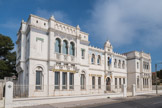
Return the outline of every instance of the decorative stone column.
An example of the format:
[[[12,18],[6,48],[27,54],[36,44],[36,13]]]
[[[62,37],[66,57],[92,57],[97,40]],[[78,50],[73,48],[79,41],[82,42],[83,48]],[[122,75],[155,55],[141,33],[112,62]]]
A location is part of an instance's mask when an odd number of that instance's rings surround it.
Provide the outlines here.
[[[60,72],[60,90],[62,90],[62,72]]]
[[[52,90],[55,90],[55,85],[56,87],[55,82],[55,73],[56,72],[50,71],[53,72],[53,79],[54,77],[53,84],[54,86],[53,87],[54,89]],[[52,86],[52,85],[51,84],[51,86]]]
[[[62,45],[63,47],[63,42],[61,40],[61,47],[60,60],[63,61],[64,61],[64,58],[63,49]]]
[[[120,86],[119,88],[120,85],[119,84],[119,78],[117,78],[117,88],[119,91]]]
[[[47,66],[48,64],[47,77],[47,92],[48,96],[53,94],[51,94],[52,88],[51,90],[50,83],[51,78],[50,75],[51,77],[50,72],[51,72],[49,68],[52,64],[50,60],[54,58],[53,55],[53,51],[54,53],[55,48],[53,48],[54,40],[54,35],[55,35],[52,29],[54,29],[55,25],[55,20],[54,16],[51,16],[48,21],[48,41],[47,46],[48,44],[48,49],[47,54],[48,60],[47,64],[48,62]]]
[[[69,90],[69,87],[70,83],[69,81],[70,77],[69,79],[70,75],[69,74],[71,73],[67,72],[67,90]]]
[[[80,28],[78,24],[76,28],[76,34],[77,38],[76,41],[74,49],[75,47],[75,57],[77,57],[77,61],[76,59],[77,62],[81,60],[81,53],[80,42],[81,38],[80,33]]]
[[[97,91],[98,87],[98,78],[99,77],[95,76],[95,88]]]

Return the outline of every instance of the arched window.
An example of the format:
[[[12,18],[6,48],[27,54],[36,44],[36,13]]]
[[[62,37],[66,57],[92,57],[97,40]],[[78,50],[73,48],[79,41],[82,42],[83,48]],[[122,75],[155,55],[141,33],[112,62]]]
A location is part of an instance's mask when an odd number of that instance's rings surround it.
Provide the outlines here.
[[[74,73],[70,73],[69,76],[69,87],[70,89],[74,89]]]
[[[95,76],[92,76],[92,89],[95,89]]]
[[[101,59],[100,55],[98,55],[97,64],[100,65],[101,63]]]
[[[85,88],[86,84],[85,82],[86,82],[85,74],[81,74],[80,80],[81,88],[81,89],[85,89],[86,87]]]
[[[119,59],[118,67],[121,68],[121,61]]]
[[[55,44],[55,52],[60,53],[61,53],[61,40],[58,38],[57,37]]]
[[[43,69],[41,67],[37,67],[36,70],[36,90],[42,90],[42,89],[43,75],[42,76]]]
[[[117,66],[117,60],[115,58],[114,65],[115,69]]]
[[[125,61],[123,61],[122,66],[123,69],[125,69]]]
[[[101,89],[101,77],[98,77],[98,89]]]
[[[110,66],[110,57],[108,57],[107,61],[107,65]]]
[[[91,61],[92,64],[95,64],[95,56],[96,55],[92,54]]]
[[[137,62],[137,69],[139,69],[139,62]]]
[[[63,52],[64,54],[68,54],[68,43],[65,39],[63,42]]]
[[[147,64],[147,70],[149,70],[149,64]]]
[[[70,55],[73,55],[74,57],[75,53],[75,47],[73,42],[70,42]]]
[[[137,78],[137,88],[139,88],[139,75]]]

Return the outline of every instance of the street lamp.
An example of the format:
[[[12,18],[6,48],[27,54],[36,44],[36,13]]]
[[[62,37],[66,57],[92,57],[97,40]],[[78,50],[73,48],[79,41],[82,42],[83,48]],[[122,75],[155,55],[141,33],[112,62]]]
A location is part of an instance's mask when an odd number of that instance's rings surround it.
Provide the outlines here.
[[[156,94],[158,94],[158,90],[157,81],[157,66],[158,64],[162,64],[162,62],[158,63],[156,63],[155,66],[156,80]]]

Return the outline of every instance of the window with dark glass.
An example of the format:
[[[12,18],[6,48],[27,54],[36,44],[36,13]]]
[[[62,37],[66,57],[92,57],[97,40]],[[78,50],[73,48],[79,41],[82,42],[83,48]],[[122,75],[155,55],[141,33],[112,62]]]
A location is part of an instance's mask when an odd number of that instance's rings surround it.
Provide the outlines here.
[[[64,40],[63,43],[63,52],[64,54],[68,54],[68,44],[66,40]]]
[[[55,89],[60,89],[60,72],[55,72]]]
[[[110,66],[110,57],[108,57],[107,61],[107,65]]]
[[[139,63],[137,61],[137,69],[139,69]]]
[[[117,66],[117,60],[115,58],[114,65],[115,69]]]
[[[98,77],[98,88],[101,89],[101,77]]]
[[[95,89],[95,76],[92,76],[92,88]]]
[[[139,78],[137,78],[137,88],[139,88]]]
[[[74,56],[75,54],[75,47],[73,42],[70,42],[70,55]]]
[[[147,64],[147,70],[149,70],[149,64]]]
[[[91,59],[91,64],[95,64],[95,55],[93,53]]]
[[[119,86],[121,89],[121,78],[119,78]]]
[[[68,88],[73,89],[74,89],[74,73],[70,73],[70,77],[69,75],[70,79],[69,77],[69,83],[70,87]]]
[[[117,78],[115,78],[115,88],[117,88]]]
[[[61,53],[61,42],[59,38],[57,38],[55,44],[55,52],[60,53]]]
[[[123,84],[125,84],[125,78],[123,78]]]
[[[122,66],[123,69],[125,69],[125,61],[123,61]]]
[[[64,72],[62,74],[62,89],[67,89],[67,74],[68,73]]]
[[[100,55],[98,55],[97,64],[100,65],[101,63],[101,59]]]
[[[85,49],[81,49],[81,53],[82,59],[85,59]]]
[[[81,75],[80,79],[81,77],[80,81],[81,85],[81,89],[85,89],[85,75],[83,74],[81,74]]]
[[[121,68],[121,61],[119,59],[118,68]]]
[[[36,90],[41,90],[42,88],[42,71],[36,71]]]

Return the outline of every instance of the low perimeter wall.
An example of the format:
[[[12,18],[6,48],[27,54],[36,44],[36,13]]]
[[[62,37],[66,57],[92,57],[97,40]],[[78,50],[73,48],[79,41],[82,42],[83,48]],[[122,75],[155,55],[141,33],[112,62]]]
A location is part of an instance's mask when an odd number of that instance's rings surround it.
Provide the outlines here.
[[[122,92],[116,93],[109,93],[95,94],[83,95],[67,96],[61,96],[49,97],[51,96],[45,97],[36,97],[28,98],[30,97],[26,98],[13,98],[13,82],[9,81],[7,83],[6,81],[5,88],[5,99],[4,104],[5,108],[21,107],[26,106],[32,106],[44,104],[58,103],[63,102],[77,101],[84,100],[93,99],[106,98],[111,97],[109,98],[116,97],[126,97],[127,89],[126,90],[126,85],[123,85]]]
[[[45,104],[59,103],[64,102],[77,101],[93,99],[105,98],[106,100],[106,98],[121,97],[126,97],[128,96],[127,91],[127,86],[125,85],[122,86],[122,92],[118,93],[107,93],[99,94],[83,95],[67,96],[63,96],[47,97],[40,97],[24,98],[13,98],[13,82],[10,82],[10,81],[6,83],[5,88],[5,99],[4,104],[5,108],[24,107],[22,106],[33,106]],[[136,88],[134,84],[132,87],[132,96],[144,94],[155,93],[155,91],[148,91],[140,92],[136,92],[135,89]],[[160,90],[159,93],[162,93]]]
[[[47,97],[31,98],[24,98],[14,99],[13,102],[13,107],[17,107],[30,106],[34,106],[44,104],[60,103],[63,102],[77,101],[86,100],[95,99],[106,98],[104,99],[108,98],[123,97],[123,93],[107,93],[109,94],[91,95],[82,95],[78,96],[80,95],[76,96],[65,96],[51,97]],[[154,89],[153,91],[141,92],[136,92],[136,95],[151,94],[155,94],[156,92]],[[162,90],[159,90],[159,93],[162,93]]]
[[[73,96],[66,96],[50,97],[46,97],[32,98],[28,98],[14,99],[13,102],[13,107],[19,107],[28,106],[32,106],[44,104],[48,104],[57,103],[63,102],[78,101],[84,100],[95,99],[106,98],[111,97],[109,98],[116,97],[123,97],[123,93],[118,93],[120,94],[115,93],[117,94],[104,94],[100,95],[102,94],[98,95],[89,95]]]

